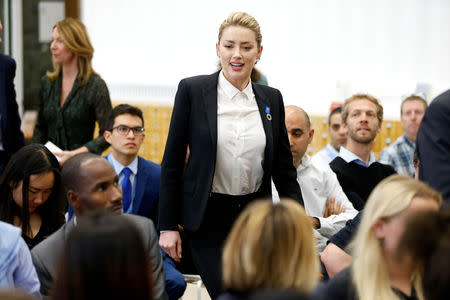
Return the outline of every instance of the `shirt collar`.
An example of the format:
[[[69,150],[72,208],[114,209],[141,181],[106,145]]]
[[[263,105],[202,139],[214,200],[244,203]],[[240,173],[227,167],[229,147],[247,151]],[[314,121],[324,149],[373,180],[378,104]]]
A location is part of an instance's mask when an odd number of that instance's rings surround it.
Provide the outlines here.
[[[367,165],[364,160],[363,160],[355,154],[347,149],[343,146],[340,147],[339,156],[343,159],[348,163],[353,162],[365,167],[369,167],[372,163],[376,162],[375,156],[371,151],[369,158],[369,162]]]
[[[116,173],[116,174],[120,174],[122,172],[123,168],[128,167],[135,176],[137,173],[138,163],[138,159],[137,155],[136,157],[128,166],[124,166],[113,157],[112,153],[110,153],[107,157],[108,160],[112,165]]]
[[[238,94],[241,93],[241,91],[235,87],[227,80],[223,74],[222,70],[219,74],[218,85],[229,98],[232,99]],[[250,80],[248,84],[246,87],[242,92],[247,96],[248,101],[249,100],[253,99],[254,94],[253,93],[251,81]]]
[[[305,153],[299,166],[297,169],[299,172],[305,169],[311,165],[311,157],[307,154]]]
[[[415,145],[404,133],[403,138],[404,142],[411,148],[415,148]]]

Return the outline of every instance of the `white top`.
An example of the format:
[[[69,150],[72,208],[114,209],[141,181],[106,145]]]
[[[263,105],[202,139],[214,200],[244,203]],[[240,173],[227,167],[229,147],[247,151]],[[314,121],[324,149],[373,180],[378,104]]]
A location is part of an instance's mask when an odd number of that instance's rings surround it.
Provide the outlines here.
[[[218,82],[217,116],[217,147],[215,171],[212,188],[212,192],[233,195],[243,195],[255,192],[258,190],[262,182],[264,153],[266,144],[266,139],[261,117],[252,88],[251,81],[242,92],[240,91],[227,81],[220,71]]]
[[[333,235],[343,228],[347,220],[354,218],[358,212],[353,206],[342,189],[335,174],[328,165],[316,160],[312,160],[306,153],[302,159],[301,163],[297,169],[297,180],[301,188],[306,213],[308,216],[317,217],[320,221],[321,227],[316,230],[317,246],[319,252],[323,251],[327,240]],[[336,202],[341,201],[341,207],[345,207],[345,212],[338,215],[332,215],[323,219],[326,201],[332,197],[335,197]],[[274,185],[272,183],[272,191],[274,203],[280,200]]]

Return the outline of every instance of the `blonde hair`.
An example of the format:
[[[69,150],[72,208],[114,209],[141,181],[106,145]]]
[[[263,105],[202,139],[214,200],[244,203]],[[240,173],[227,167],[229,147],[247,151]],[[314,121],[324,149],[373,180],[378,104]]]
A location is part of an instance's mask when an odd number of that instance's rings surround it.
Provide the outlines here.
[[[259,49],[261,45],[262,41],[262,36],[259,24],[258,23],[255,18],[248,14],[244,12],[233,12],[228,16],[226,20],[223,21],[219,29],[218,40],[219,44],[223,33],[223,32],[227,27],[232,26],[239,26],[247,28],[251,30],[255,33],[255,36],[258,48]]]
[[[319,279],[319,265],[318,258],[315,248],[315,240],[310,219],[306,215],[303,207],[294,200],[283,200],[275,205],[270,201],[257,201],[251,204],[244,210],[235,223],[230,234],[227,238],[222,259],[224,288],[239,292],[247,292],[263,288],[294,289],[304,292],[309,292],[314,289]]]
[[[71,18],[67,18],[56,23],[54,28],[57,28],[59,34],[64,45],[72,52],[77,55],[78,73],[78,78],[80,86],[87,84],[89,77],[93,74],[98,75],[93,69],[91,63],[94,51],[94,49],[90,41],[85,25],[79,20]],[[54,81],[60,74],[61,70],[61,66],[53,61],[54,71],[47,71],[47,75],[50,81]]]
[[[392,217],[398,214],[407,208],[411,203],[414,198],[419,197],[436,201],[439,205],[443,202],[440,194],[426,184],[403,175],[392,175],[379,183],[372,192],[365,206],[364,213],[352,246],[354,261],[352,267],[352,279],[354,283],[360,300],[393,299],[399,299],[397,295],[392,291],[389,279],[388,267],[384,258],[382,246],[372,229],[373,226],[378,220]],[[422,285],[421,280],[422,279],[420,266],[416,266],[413,276],[413,284],[419,300],[424,300]]]
[[[345,102],[342,107],[341,116],[342,121],[345,123],[347,119],[349,112],[349,106],[353,101],[360,100],[367,100],[375,104],[376,106],[377,119],[378,119],[380,126],[383,120],[383,108],[382,106],[376,98],[370,95],[366,94],[356,94],[351,97],[345,100]]]

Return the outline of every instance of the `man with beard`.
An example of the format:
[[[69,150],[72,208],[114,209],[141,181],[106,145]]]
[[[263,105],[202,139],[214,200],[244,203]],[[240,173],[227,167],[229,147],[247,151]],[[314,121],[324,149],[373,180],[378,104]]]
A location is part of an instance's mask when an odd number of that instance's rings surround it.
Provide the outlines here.
[[[330,166],[337,176],[341,186],[349,199],[352,203],[355,209],[359,210],[363,209],[366,201],[373,188],[383,179],[397,172],[390,166],[376,162],[374,154],[371,152],[376,135],[380,132],[383,118],[383,108],[379,103],[377,99],[372,96],[364,94],[357,94],[346,100],[343,106],[341,115],[344,128],[347,132],[347,141],[346,146],[341,146],[339,154],[330,164]]]
[[[106,209],[118,214],[122,214],[122,191],[118,182],[118,177],[109,162],[102,157],[91,153],[84,153],[75,156],[68,160],[62,169],[61,177],[68,201],[74,209],[75,217],[38,245],[32,251],[32,257],[41,285],[41,294],[48,296],[54,278],[59,258],[63,250],[64,243],[71,230],[77,223],[77,219],[88,212],[101,209]],[[165,279],[162,258],[154,225],[150,219],[135,215],[125,214],[122,216],[132,222],[141,233],[144,242],[147,248],[152,266],[154,285],[154,299],[168,299],[165,290]]]
[[[285,123],[290,145],[294,165],[297,172],[297,180],[301,188],[306,213],[311,219],[313,225],[317,249],[319,253],[323,251],[327,240],[344,226],[347,220],[354,218],[357,213],[340,186],[335,174],[330,168],[328,164],[321,161],[315,161],[306,153],[307,149],[313,138],[314,134],[308,114],[302,109],[296,106],[290,105],[285,108]],[[279,201],[279,197],[274,184],[272,186],[272,194],[274,202]]]
[[[413,95],[403,99],[401,106],[401,124],[404,134],[398,138],[395,142],[385,148],[381,153],[378,160],[382,163],[391,165],[399,174],[406,174],[413,178],[415,173],[413,160],[417,133],[424,114],[427,107],[427,102],[420,96]]]

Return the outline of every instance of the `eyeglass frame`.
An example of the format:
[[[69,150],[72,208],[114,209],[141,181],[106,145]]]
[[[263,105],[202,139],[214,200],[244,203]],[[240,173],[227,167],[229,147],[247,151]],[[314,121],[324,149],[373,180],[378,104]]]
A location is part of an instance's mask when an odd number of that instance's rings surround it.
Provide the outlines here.
[[[133,135],[136,136],[142,136],[145,132],[145,128],[140,126],[135,127],[131,127],[124,125],[119,125],[115,127],[114,127],[107,131],[113,132],[114,129],[116,129],[119,135],[123,136],[127,136],[131,130],[133,131]],[[120,133],[120,131],[118,129],[119,127],[123,127],[127,129],[126,133]]]

